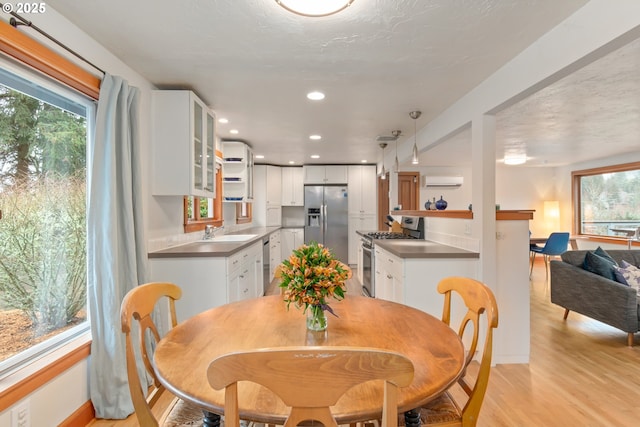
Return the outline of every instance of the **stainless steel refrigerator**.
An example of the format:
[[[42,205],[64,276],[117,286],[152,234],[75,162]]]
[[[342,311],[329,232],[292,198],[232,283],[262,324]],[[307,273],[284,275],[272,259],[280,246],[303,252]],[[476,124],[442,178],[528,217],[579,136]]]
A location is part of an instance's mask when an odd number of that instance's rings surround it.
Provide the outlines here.
[[[305,223],[304,242],[309,243],[313,241],[323,244],[341,261],[346,264],[348,263],[348,212],[347,185],[307,185],[305,189],[304,199],[305,211]]]

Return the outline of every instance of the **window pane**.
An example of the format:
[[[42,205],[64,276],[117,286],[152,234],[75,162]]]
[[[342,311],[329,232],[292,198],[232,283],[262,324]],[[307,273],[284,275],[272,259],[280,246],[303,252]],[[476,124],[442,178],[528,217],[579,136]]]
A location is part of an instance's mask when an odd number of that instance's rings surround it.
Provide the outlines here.
[[[581,213],[580,233],[610,236],[631,236],[640,225],[640,170],[631,170],[627,171],[615,172],[580,177]]]
[[[78,325],[86,325],[86,172],[87,110],[83,105],[29,81],[2,70],[0,76],[0,243],[0,371],[17,357],[33,352],[56,337],[67,336],[70,329]]]

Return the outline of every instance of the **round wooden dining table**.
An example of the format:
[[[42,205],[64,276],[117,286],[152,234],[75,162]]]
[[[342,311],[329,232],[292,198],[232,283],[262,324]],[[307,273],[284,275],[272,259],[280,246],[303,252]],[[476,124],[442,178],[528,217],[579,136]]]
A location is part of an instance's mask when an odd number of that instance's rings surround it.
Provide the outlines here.
[[[328,329],[320,333],[306,329],[306,315],[292,304],[289,309],[279,294],[223,305],[201,313],[177,325],[159,342],[154,355],[155,370],[162,384],[180,398],[198,405],[206,412],[224,414],[224,390],[216,391],[208,384],[206,372],[211,360],[224,354],[253,349],[289,346],[348,346],[367,347],[391,350],[405,355],[413,362],[415,371],[411,386],[399,389],[398,408],[400,413],[412,410],[437,397],[453,384],[462,374],[464,358],[464,347],[458,335],[442,321],[422,311],[400,304],[373,298],[349,295],[340,301],[332,301],[330,305],[337,317],[328,314]],[[339,425],[381,418],[383,397],[382,382],[367,382],[353,388],[343,395],[331,410]],[[273,424],[284,424],[289,410],[280,399],[267,389],[255,383],[241,382],[238,386],[240,419]]]

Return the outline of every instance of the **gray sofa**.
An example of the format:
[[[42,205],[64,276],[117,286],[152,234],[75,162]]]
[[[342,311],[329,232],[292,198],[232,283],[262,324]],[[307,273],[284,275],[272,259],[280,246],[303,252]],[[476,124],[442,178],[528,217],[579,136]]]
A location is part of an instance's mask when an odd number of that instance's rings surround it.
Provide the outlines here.
[[[587,250],[566,251],[561,255],[562,261],[554,260],[550,262],[551,290],[551,302],[565,308],[564,320],[571,310],[620,329],[628,334],[627,344],[633,346],[633,335],[640,330],[640,307],[635,289],[582,269]],[[608,254],[620,264],[623,259],[636,266],[640,266],[640,250],[606,250]]]

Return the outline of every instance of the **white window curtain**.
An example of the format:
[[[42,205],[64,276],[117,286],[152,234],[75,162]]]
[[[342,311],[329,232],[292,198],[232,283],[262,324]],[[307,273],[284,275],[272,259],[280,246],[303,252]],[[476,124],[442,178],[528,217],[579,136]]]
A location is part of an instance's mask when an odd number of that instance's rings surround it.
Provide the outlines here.
[[[98,418],[123,419],[133,412],[128,386],[126,366],[124,336],[121,331],[120,318],[120,304],[126,293],[135,286],[146,282],[146,256],[142,209],[140,153],[138,130],[139,90],[121,78],[107,74],[102,81],[96,119],[95,139],[89,153],[88,202],[88,290],[92,336],[91,361],[89,370],[91,399]]]

